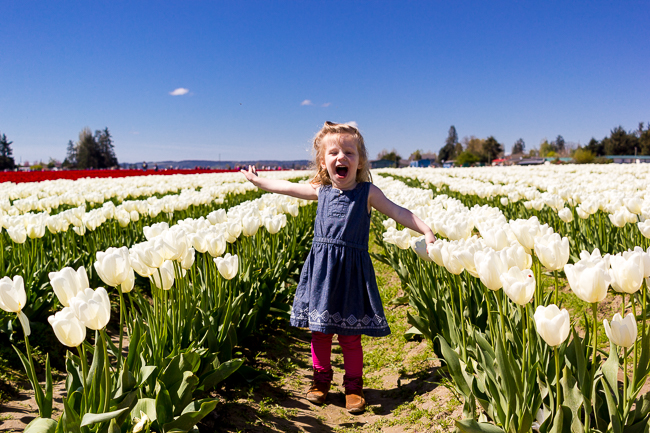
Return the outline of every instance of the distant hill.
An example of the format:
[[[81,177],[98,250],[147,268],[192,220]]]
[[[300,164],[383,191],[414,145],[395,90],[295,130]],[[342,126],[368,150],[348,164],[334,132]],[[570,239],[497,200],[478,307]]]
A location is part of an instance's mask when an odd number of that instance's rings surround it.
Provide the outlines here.
[[[248,160],[238,161],[223,161],[201,160],[184,160],[182,161],[146,161],[148,168],[152,170],[156,164],[161,169],[165,168],[184,169],[204,168],[217,169],[231,169],[237,166],[243,166],[254,165],[274,168],[281,167],[284,169],[304,169],[308,167],[311,161],[307,160],[280,161],[274,160],[260,160],[252,161]],[[123,168],[142,168],[142,161],[135,163],[123,163],[119,165]]]

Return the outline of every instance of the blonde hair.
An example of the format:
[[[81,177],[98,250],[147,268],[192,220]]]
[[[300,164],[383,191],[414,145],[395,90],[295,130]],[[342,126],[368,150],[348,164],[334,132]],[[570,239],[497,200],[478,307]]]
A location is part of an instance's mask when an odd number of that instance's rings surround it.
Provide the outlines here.
[[[356,176],[356,182],[372,182],[367,151],[365,145],[364,140],[357,127],[350,124],[343,124],[326,121],[321,129],[315,136],[313,140],[313,152],[314,158],[311,165],[311,169],[315,170],[316,174],[310,181],[311,184],[318,185],[331,185],[332,181],[326,168],[321,165],[325,155],[325,150],[323,144],[324,139],[329,135],[349,135],[356,139],[359,161]]]

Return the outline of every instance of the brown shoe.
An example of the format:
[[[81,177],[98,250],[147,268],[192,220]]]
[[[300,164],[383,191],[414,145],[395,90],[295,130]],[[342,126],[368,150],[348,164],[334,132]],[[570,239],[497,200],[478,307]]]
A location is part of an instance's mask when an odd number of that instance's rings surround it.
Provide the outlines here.
[[[311,386],[306,395],[307,400],[313,403],[318,404],[323,404],[325,401],[330,388],[331,383],[333,375],[333,371],[331,370],[328,372],[319,372],[315,370],[313,372],[313,380]]]
[[[363,391],[363,377],[350,378],[344,375],[344,382],[346,398],[346,410],[352,414],[356,414],[364,412],[366,403]]]

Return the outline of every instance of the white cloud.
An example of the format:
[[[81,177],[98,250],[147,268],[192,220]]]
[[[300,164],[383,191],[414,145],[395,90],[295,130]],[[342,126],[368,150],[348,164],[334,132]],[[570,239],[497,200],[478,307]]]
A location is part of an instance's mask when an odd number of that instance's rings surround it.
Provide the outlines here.
[[[188,89],[184,88],[178,88],[169,93],[170,95],[177,96],[184,95],[188,93],[189,91]]]
[[[312,101],[307,99],[306,99],[302,101],[300,105],[303,106],[309,106],[313,105]]]
[[[329,102],[322,104],[322,107],[328,107],[332,104]]]

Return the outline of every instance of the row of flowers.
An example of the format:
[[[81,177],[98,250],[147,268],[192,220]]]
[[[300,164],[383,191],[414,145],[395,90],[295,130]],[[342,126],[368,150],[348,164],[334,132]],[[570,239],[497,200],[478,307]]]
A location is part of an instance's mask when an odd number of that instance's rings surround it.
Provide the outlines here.
[[[632,410],[638,394],[650,371],[648,364],[650,341],[646,330],[647,288],[644,278],[650,276],[650,254],[639,247],[613,255],[601,256],[599,250],[583,251],[569,264],[571,241],[534,217],[507,221],[500,209],[486,205],[467,208],[459,200],[443,195],[434,196],[433,191],[410,188],[395,179],[377,177],[376,182],[390,198],[410,208],[428,223],[441,239],[429,245],[406,229],[398,231],[393,221],[385,220],[375,230],[383,236],[386,261],[397,270],[418,313],[409,319],[417,330],[435,342],[434,347],[447,363],[459,393],[465,397],[465,419],[457,424],[462,431],[492,430],[476,420],[490,421],[506,431],[528,431],[536,421],[540,432],[578,424],[581,430],[602,429],[610,423],[631,427],[646,425],[650,411]],[[573,331],[573,340],[567,340],[572,327],[568,312],[558,307],[558,271],[565,273],[573,293],[592,307],[592,320],[585,338]],[[610,285],[622,299],[623,312],[629,301],[633,312],[624,317],[620,314],[603,324],[612,345],[605,364],[601,362],[597,334],[597,305],[605,299]],[[618,392],[616,373],[620,363],[617,347],[623,360],[623,371],[627,373],[627,354],[634,353],[633,377],[624,374],[624,392]],[[553,291],[544,287],[543,271],[553,276]],[[642,333],[638,338],[636,308],[641,308]],[[484,408],[481,417],[476,413],[476,401]],[[476,227],[481,237],[472,234]]]
[[[68,392],[65,412],[59,421],[65,430],[79,420],[83,431],[127,424],[135,431],[146,426],[156,431],[187,431],[216,406],[216,399],[195,399],[238,369],[243,361],[232,357],[233,348],[248,335],[273,307],[286,313],[286,301],[291,292],[284,282],[299,268],[309,243],[309,234],[313,218],[313,206],[301,211],[310,202],[276,195],[268,194],[227,209],[217,209],[205,217],[184,219],[173,225],[161,222],[143,228],[144,242],[97,252],[93,268],[103,283],[114,288],[119,300],[119,347],[112,347],[105,330],[111,317],[110,292],[101,286],[93,290],[85,268],[64,268],[48,275],[51,286],[63,308],[47,319],[63,345],[78,349],[78,356],[68,355]],[[23,326],[28,354],[21,356],[36,393],[40,416],[27,430],[41,425],[53,432],[58,423],[51,420],[51,380],[43,391],[36,380],[28,339],[29,322],[22,311],[27,301],[21,276],[3,278],[0,283],[0,308],[17,314]],[[170,387],[179,386],[166,372],[181,365],[191,369],[182,374],[184,396],[175,399]],[[103,365],[103,372],[88,366],[86,348],[87,328],[95,331],[93,365]],[[129,333],[128,356],[122,356],[123,330]],[[147,278],[152,302],[143,297]],[[160,393],[169,391],[170,401],[160,401]],[[159,410],[168,405],[167,419]],[[133,382],[127,387],[124,377],[133,377]],[[289,230],[278,234],[287,225]],[[74,377],[80,377],[76,386]]]

